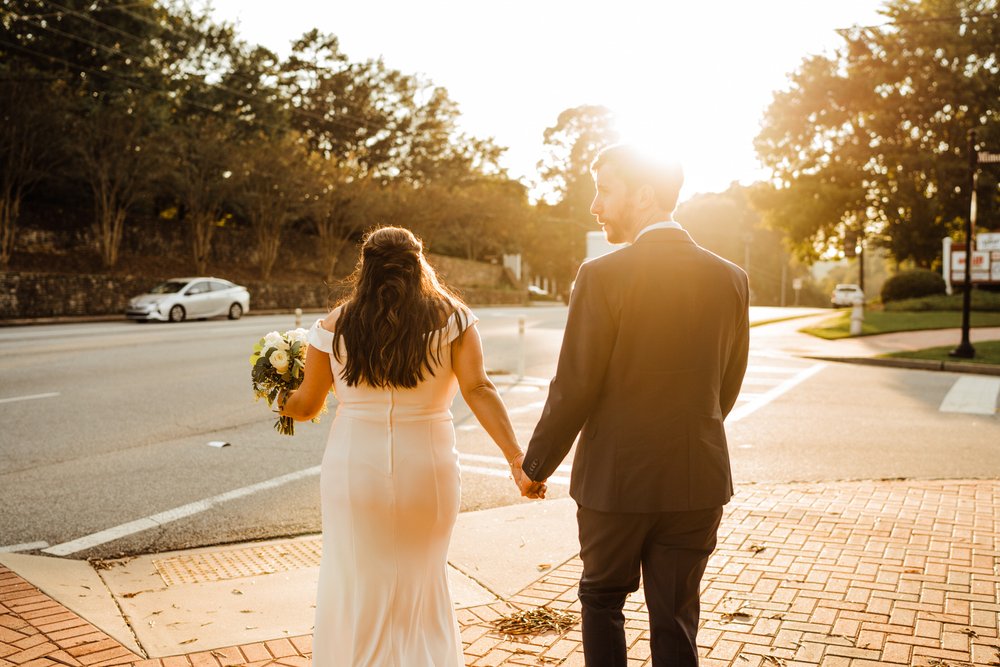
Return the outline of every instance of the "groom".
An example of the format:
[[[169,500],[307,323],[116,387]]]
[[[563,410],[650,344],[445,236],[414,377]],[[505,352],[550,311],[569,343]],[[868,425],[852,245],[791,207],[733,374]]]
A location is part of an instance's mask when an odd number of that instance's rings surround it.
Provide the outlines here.
[[[583,264],[577,276],[556,375],[522,465],[528,478],[541,483],[555,471],[582,430],[572,468],[570,494],[576,500],[583,572],[579,587],[586,664],[593,667],[627,666],[623,608],[627,595],[639,589],[641,571],[649,614],[653,665],[657,667],[698,665],[699,585],[715,543],[723,508],[734,493],[723,421],[736,402],[748,358],[748,280],[743,270],[697,245],[672,218],[683,180],[680,167],[655,160],[624,144],[602,150],[591,167],[597,191],[591,207],[609,242],[632,245]]]

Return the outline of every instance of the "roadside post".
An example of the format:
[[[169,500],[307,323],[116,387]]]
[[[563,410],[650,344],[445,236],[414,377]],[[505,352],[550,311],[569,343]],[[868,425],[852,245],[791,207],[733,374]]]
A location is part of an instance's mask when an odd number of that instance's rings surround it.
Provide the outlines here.
[[[523,378],[525,374],[526,358],[525,332],[526,324],[526,319],[523,315],[518,317],[518,379]]]
[[[1000,153],[979,152],[976,140],[977,136],[975,129],[968,132],[968,144],[970,179],[970,207],[965,226],[965,243],[966,247],[963,288],[962,337],[959,346],[950,352],[948,356],[970,359],[975,357],[975,350],[970,341],[971,291],[972,279],[971,275],[974,253],[973,235],[975,230],[977,211],[977,192],[979,165],[984,164],[993,164],[1000,163]]]
[[[300,328],[302,319],[302,309],[297,307],[294,312],[295,316],[295,328]]]
[[[850,336],[856,336],[861,334],[864,317],[864,308],[863,301],[858,300],[853,303],[850,321]]]

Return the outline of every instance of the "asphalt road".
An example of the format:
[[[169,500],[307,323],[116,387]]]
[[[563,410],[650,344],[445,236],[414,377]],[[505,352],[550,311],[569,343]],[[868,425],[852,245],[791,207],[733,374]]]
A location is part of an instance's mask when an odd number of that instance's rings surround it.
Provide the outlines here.
[[[331,417],[318,424],[299,424],[293,439],[272,430],[273,415],[250,393],[248,356],[257,336],[294,325],[291,316],[161,324],[110,323],[43,325],[0,330],[0,547],[74,557],[104,557],[316,532],[320,527],[317,472]],[[728,424],[736,486],[758,482],[888,478],[955,478],[999,476],[1000,416],[941,413],[940,404],[959,376],[953,374],[824,363],[792,357],[757,336],[742,397]],[[567,310],[560,306],[477,309],[490,369],[510,409],[519,438],[526,444],[546,394],[546,381],[553,373]],[[453,408],[463,466],[463,511],[520,502],[501,457],[459,398]],[[568,472],[560,472],[550,483],[552,497],[566,496]],[[754,312],[755,319],[770,321],[782,313],[765,308]],[[527,324],[522,340],[517,323],[522,316]],[[232,443],[222,448],[207,446],[211,440]]]

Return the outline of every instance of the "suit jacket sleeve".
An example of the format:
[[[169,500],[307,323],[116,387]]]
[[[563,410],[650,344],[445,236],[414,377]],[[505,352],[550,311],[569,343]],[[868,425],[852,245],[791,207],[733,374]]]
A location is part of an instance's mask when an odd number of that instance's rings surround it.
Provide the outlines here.
[[[720,405],[724,419],[730,413],[737,400],[748,364],[749,342],[749,289],[746,276],[742,275],[741,283],[743,298],[743,308],[736,325],[736,330],[724,371],[720,395]]]
[[[567,322],[555,376],[550,384],[548,397],[526,453],[523,468],[529,478],[537,482],[548,478],[564,459],[596,403],[616,339],[618,325],[617,318],[607,301],[602,284],[593,278],[593,268],[585,263],[580,267],[570,302]]]

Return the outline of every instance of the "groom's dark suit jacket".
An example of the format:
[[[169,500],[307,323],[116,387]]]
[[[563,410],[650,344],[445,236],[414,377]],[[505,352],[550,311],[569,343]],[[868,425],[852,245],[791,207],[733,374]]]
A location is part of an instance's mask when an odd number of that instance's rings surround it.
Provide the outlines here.
[[[645,233],[632,245],[581,265],[571,298],[568,319],[558,365],[545,406],[522,465],[529,478],[541,481],[554,473],[582,429],[572,468],[570,495],[583,507],[608,512],[653,512],[703,509],[725,505],[734,493],[723,421],[735,404],[747,365],[749,337],[748,324],[748,277],[739,267],[698,246],[683,229],[660,229]]]

